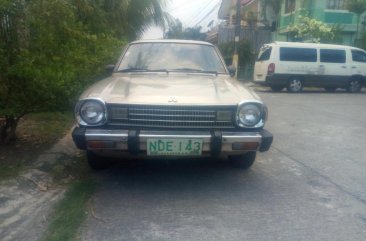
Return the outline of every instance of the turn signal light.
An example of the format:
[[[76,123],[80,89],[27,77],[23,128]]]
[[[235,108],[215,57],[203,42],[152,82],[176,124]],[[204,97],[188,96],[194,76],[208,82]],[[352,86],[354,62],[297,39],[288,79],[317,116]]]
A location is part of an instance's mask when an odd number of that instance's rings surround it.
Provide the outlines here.
[[[88,141],[87,143],[87,147],[91,149],[110,149],[115,147],[115,143],[111,141]]]
[[[273,63],[271,63],[268,67],[267,75],[273,75],[275,72],[275,64]]]
[[[240,142],[238,143],[233,143],[232,145],[232,149],[235,150],[241,150],[254,151],[258,149],[259,145],[259,143],[255,142]]]

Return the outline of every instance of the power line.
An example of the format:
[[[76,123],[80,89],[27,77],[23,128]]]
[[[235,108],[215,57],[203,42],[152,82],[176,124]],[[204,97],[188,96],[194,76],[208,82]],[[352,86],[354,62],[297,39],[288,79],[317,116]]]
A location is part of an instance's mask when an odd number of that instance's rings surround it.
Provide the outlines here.
[[[220,5],[220,3],[217,3],[203,18],[194,25],[195,26],[199,25],[201,23],[213,13]]]
[[[188,25],[190,26],[194,26],[194,23],[204,14],[205,14],[206,11],[204,10],[208,9],[210,5],[209,2],[211,2],[211,0],[207,1],[206,1],[204,5],[202,5],[202,7],[197,11],[195,11],[199,13],[197,15],[192,18]],[[209,4],[206,4],[207,3]]]
[[[178,1],[174,1],[176,6],[173,6],[172,10],[169,10],[173,17],[180,19],[184,26],[187,27],[197,26],[197,25],[201,24],[208,18],[217,19],[213,15],[216,9],[219,7],[221,0],[187,0],[183,3]]]
[[[184,3],[180,5],[175,7],[175,8],[169,10],[169,12],[173,12],[177,10],[182,8],[183,6],[183,8],[193,3],[194,2],[184,2]]]

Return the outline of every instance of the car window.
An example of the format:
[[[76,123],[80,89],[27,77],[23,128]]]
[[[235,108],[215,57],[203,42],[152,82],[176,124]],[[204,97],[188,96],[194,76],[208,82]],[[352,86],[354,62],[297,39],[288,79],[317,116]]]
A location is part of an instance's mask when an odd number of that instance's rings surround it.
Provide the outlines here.
[[[358,50],[354,50],[350,51],[352,52],[352,57],[353,61],[366,63],[366,53],[362,51]]]
[[[258,57],[257,61],[264,61],[269,60],[271,55],[272,49],[272,47],[265,47],[261,49],[259,54]]]
[[[345,63],[346,61],[346,54],[345,50],[327,49],[320,49],[320,60],[321,62],[330,63]]]
[[[153,70],[166,70],[170,71],[179,70],[188,70],[205,71],[222,73],[226,73],[226,70],[217,51],[213,46],[197,44],[173,43],[139,43],[130,45],[120,63],[118,70],[130,69]]]
[[[317,50],[312,48],[301,48],[285,47],[281,47],[280,50],[280,60],[283,61],[289,61],[308,62],[316,62],[317,60]]]

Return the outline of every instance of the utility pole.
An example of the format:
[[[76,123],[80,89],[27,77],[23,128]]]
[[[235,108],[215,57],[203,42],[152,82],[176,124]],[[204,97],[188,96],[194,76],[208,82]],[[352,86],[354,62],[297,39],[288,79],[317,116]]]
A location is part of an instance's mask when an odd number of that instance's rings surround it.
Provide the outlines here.
[[[239,65],[239,54],[238,56],[239,48],[240,35],[241,27],[241,0],[237,0],[236,5],[236,16],[235,33],[234,50],[234,54],[232,64],[236,69],[236,77],[238,77]]]

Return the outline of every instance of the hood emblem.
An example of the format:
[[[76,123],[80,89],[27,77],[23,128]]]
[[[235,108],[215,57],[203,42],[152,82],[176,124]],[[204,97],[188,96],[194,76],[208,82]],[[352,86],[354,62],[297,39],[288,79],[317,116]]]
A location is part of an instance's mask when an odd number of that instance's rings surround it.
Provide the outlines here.
[[[174,97],[170,97],[169,96],[168,103],[176,103],[179,101]]]

